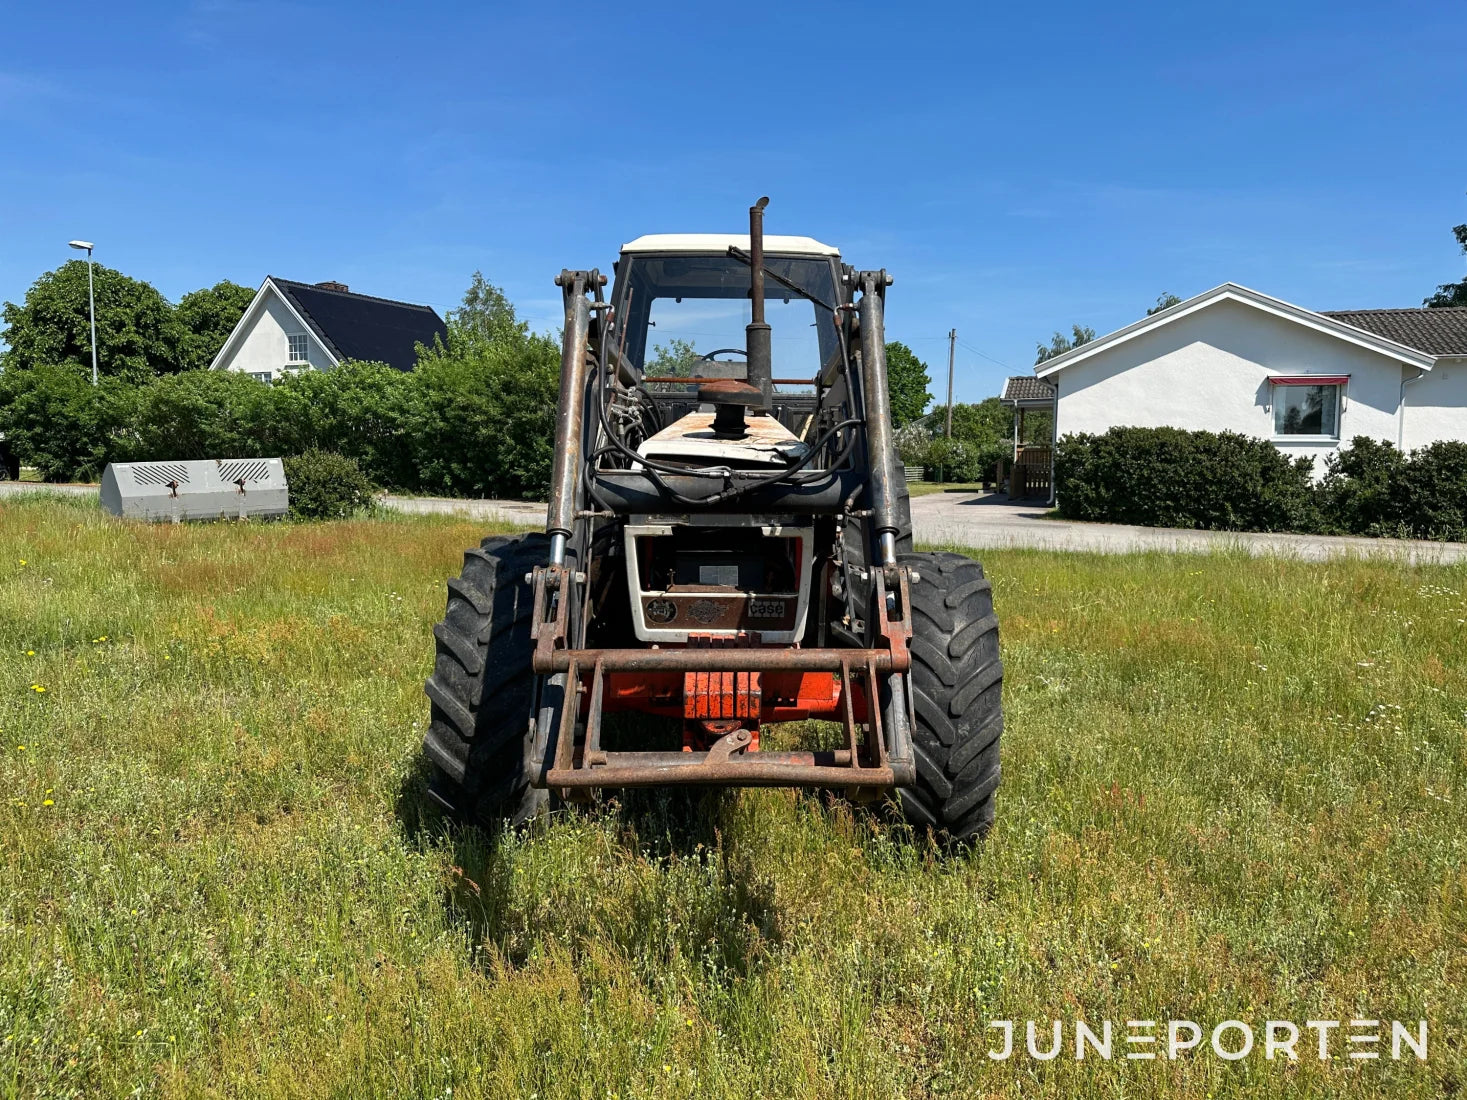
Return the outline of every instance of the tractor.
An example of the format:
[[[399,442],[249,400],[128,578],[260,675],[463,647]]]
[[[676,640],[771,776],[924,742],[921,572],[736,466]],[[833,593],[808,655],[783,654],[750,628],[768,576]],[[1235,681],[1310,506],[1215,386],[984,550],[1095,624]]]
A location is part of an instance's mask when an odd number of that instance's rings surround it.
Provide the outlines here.
[[[764,235],[765,198],[749,212],[749,234],[646,235],[622,246],[612,285],[597,270],[565,270],[555,279],[564,299],[564,333],[546,532],[491,537],[466,552],[461,575],[449,580],[446,616],[434,629],[437,657],[426,687],[432,713],[424,744],[431,797],[454,815],[474,822],[520,824],[561,802],[591,802],[599,791],[632,788],[783,786],[831,790],[858,802],[895,801],[913,827],[947,845],[978,838],[992,822],[1000,773],[1001,665],[991,587],[979,563],[956,553],[914,551],[907,486],[891,423],[884,330],[887,272],[848,267],[836,249],[807,237]]]

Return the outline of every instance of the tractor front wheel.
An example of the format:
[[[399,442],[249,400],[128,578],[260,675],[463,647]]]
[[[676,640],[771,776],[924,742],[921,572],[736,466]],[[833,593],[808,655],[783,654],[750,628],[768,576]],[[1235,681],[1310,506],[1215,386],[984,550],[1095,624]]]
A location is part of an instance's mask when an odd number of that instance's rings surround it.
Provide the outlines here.
[[[900,802],[908,821],[949,842],[964,842],[985,832],[994,819],[994,796],[1000,780],[999,743],[1003,724],[1001,702],[1002,672],[991,586],[978,562],[957,553],[902,553],[899,560],[913,569],[919,578],[910,588],[913,629],[910,678],[916,719],[913,738],[917,767],[917,785],[900,791]]]
[[[529,634],[532,612],[531,587],[525,577],[549,558],[549,539],[542,533],[486,538],[479,548],[467,550],[461,576],[449,580],[446,616],[434,629],[436,652],[434,671],[424,687],[431,702],[430,724],[423,744],[430,771],[429,794],[460,819],[485,824],[503,820],[518,826],[546,808],[549,792],[529,786],[528,762],[534,749],[533,714],[536,703],[536,678],[531,667],[533,647]]]

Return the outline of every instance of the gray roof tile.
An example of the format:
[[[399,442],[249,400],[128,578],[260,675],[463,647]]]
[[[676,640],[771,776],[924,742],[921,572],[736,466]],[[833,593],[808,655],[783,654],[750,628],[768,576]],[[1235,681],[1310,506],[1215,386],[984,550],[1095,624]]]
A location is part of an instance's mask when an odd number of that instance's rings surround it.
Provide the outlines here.
[[[1015,376],[1007,379],[1002,398],[1004,402],[1023,401],[1049,401],[1055,398],[1055,388],[1048,382],[1032,376]]]
[[[1376,309],[1344,311],[1321,311],[1323,315],[1432,355],[1467,355],[1467,307]]]

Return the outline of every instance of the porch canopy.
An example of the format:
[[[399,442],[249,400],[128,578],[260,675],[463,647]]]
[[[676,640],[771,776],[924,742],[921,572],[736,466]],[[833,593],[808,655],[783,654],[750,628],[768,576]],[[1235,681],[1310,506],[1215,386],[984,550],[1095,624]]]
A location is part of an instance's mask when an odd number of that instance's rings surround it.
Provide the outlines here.
[[[1057,388],[1049,382],[1031,375],[1009,377],[999,403],[1015,410],[1013,440],[1013,468],[1008,480],[1010,498],[1052,497],[1053,431]],[[1024,443],[1026,413],[1032,409],[1050,413],[1051,438],[1041,443]]]

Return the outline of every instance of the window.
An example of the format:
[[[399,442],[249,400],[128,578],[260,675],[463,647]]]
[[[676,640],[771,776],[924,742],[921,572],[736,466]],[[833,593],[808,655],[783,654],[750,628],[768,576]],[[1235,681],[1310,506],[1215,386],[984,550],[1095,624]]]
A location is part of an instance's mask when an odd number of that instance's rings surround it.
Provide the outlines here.
[[[717,255],[637,254],[629,258],[618,278],[617,293],[625,297],[623,324],[626,356],[635,366],[648,368],[653,374],[688,375],[702,370],[702,359],[721,349],[720,361],[742,362],[751,312],[749,267],[736,258]],[[831,321],[831,305],[836,299],[836,267],[829,257],[766,256],[765,269],[794,284],[793,288],[768,275],[765,282],[765,315],[771,331],[773,376],[809,379],[839,348],[837,329]]]
[[[1333,380],[1322,385],[1293,379],[1274,379],[1273,394],[1274,430],[1276,436],[1303,436],[1339,438],[1340,395],[1344,384]]]
[[[249,376],[256,380],[269,384],[273,382],[273,372],[269,371],[260,371],[256,372],[249,372]]]
[[[303,363],[308,361],[307,335],[303,333],[288,335],[289,349],[289,355],[288,362],[295,363]]]

